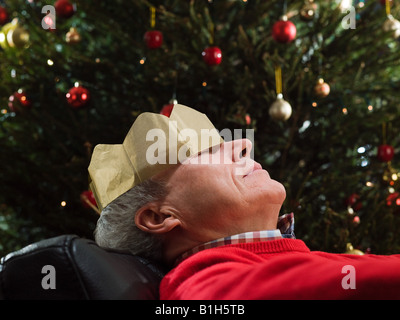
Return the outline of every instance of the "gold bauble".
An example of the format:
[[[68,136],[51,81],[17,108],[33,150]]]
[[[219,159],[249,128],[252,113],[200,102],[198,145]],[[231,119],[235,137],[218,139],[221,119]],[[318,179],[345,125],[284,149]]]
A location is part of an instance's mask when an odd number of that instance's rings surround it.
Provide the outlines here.
[[[277,100],[273,102],[269,109],[269,115],[270,115],[272,119],[279,121],[285,121],[290,118],[290,117],[292,113],[292,108],[290,104],[282,98],[283,97],[278,96]]]
[[[72,26],[66,34],[66,42],[72,44],[79,43],[81,40],[81,36],[77,29],[73,27]]]
[[[5,50],[9,48],[10,46],[7,40],[7,36],[11,30],[12,31],[16,29],[18,23],[18,19],[14,18],[12,21],[6,24],[1,28],[0,35],[0,46]]]
[[[313,0],[307,0],[302,8],[301,7],[300,14],[300,18],[304,21],[311,21],[315,16],[317,8],[317,4],[315,4]]]
[[[7,35],[7,39],[10,46],[11,47],[22,48],[26,47],[25,48],[29,46],[29,35],[28,31],[24,28],[18,25],[17,26],[14,30],[10,30],[8,34]]]
[[[0,45],[3,49],[14,48],[23,48],[29,46],[29,34],[27,30],[18,23],[18,19],[14,18],[11,22],[3,26],[0,33]]]
[[[396,39],[400,37],[400,22],[391,15],[388,15],[387,19],[386,20],[383,24],[383,30],[387,32],[392,32],[393,38]]]
[[[345,254],[361,255],[365,255],[364,254],[361,250],[355,249],[354,248],[351,243],[347,243],[346,247],[346,251]]]
[[[314,88],[314,91],[317,96],[321,98],[323,98],[329,95],[330,91],[330,86],[321,78],[320,78]]]

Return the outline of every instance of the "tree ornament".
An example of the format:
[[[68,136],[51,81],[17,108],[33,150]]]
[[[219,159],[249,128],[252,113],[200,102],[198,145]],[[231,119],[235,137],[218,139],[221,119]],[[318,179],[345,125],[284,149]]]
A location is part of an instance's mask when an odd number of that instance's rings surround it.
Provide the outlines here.
[[[400,213],[400,193],[398,192],[393,192],[389,194],[386,199],[386,205],[392,209],[393,211],[393,213],[398,214]]]
[[[27,30],[20,25],[18,19],[14,18],[11,22],[3,26],[0,33],[0,45],[3,49],[7,50],[9,48],[18,48],[28,47],[29,43],[29,34]]]
[[[296,27],[291,21],[287,20],[287,16],[283,16],[281,20],[274,23],[272,30],[272,36],[275,41],[282,43],[288,43],[294,40],[296,36],[297,31]]]
[[[150,30],[152,31],[147,31],[144,35],[144,40],[146,44],[149,49],[155,49],[161,47],[161,46],[163,42],[163,33],[157,30]]]
[[[13,93],[9,98],[8,106],[9,108],[12,112],[16,112],[20,111],[21,108],[28,109],[31,107],[31,102],[28,98],[25,92],[21,89],[17,90],[19,91]]]
[[[18,20],[17,19],[13,19],[12,21],[6,24],[1,28],[0,35],[0,46],[5,50],[9,48],[9,45],[7,39],[7,35],[9,31],[15,29],[18,22]]]
[[[67,94],[66,95],[67,101],[70,106],[77,109],[82,107],[84,106],[89,102],[90,96],[89,90],[79,85],[75,84],[75,86],[69,90]]]
[[[346,245],[346,249],[345,254],[346,254],[363,255],[365,254],[360,250],[356,249],[355,250],[352,244],[351,243],[347,243]]]
[[[249,113],[245,113],[243,110],[239,110],[238,112],[231,117],[230,116],[230,120],[236,124],[244,125],[248,126],[251,125],[252,120],[250,115]]]
[[[90,208],[97,212],[98,213],[100,213],[97,206],[97,203],[94,196],[92,191],[90,190],[85,190],[80,194],[80,198],[82,206],[85,208]]]
[[[310,21],[314,19],[318,7],[316,3],[314,3],[314,0],[306,0],[304,5],[303,6],[300,10],[300,16],[301,20],[306,21]]]
[[[163,36],[162,32],[154,29],[155,28],[156,14],[156,9],[154,6],[150,6],[150,26],[152,30],[148,31],[144,34],[144,40],[146,44],[149,49],[155,49],[160,48],[163,42]]]
[[[283,99],[282,95],[278,95],[277,99],[273,102],[269,109],[269,115],[270,115],[272,119],[279,121],[285,121],[289,119],[292,113],[292,108],[290,104],[287,101]]]
[[[329,95],[330,91],[330,86],[321,78],[320,78],[314,88],[314,91],[317,97],[322,98],[323,98]]]
[[[252,120],[251,119],[250,113],[249,115],[248,112],[245,116],[245,121],[246,125],[250,125]]]
[[[75,44],[80,42],[81,40],[81,36],[77,29],[78,28],[73,27],[72,26],[66,34],[66,42],[70,44]]]
[[[74,15],[75,11],[76,13],[76,8],[75,4],[73,4],[68,0],[57,0],[54,4],[57,16],[64,18],[69,18]]]
[[[222,52],[220,48],[216,46],[211,46],[213,47],[206,47],[203,51],[202,53],[203,59],[207,64],[211,66],[215,65],[219,65],[222,61]]]
[[[277,98],[272,104],[269,109],[269,114],[271,118],[277,121],[285,121],[291,117],[292,111],[291,105],[286,101],[283,99],[282,88],[282,73],[281,68],[278,64],[276,67],[275,65],[275,74],[276,90]]]
[[[398,192],[393,192],[388,195],[386,199],[386,205],[389,207],[393,206],[393,205],[397,207],[398,208],[400,208],[400,193]]]
[[[28,31],[24,28],[18,25],[17,26],[13,31],[9,32],[7,39],[9,43],[10,47],[22,48],[26,47],[25,48],[29,46],[29,35]],[[10,33],[11,32],[11,36]]]
[[[0,25],[4,25],[8,22],[9,18],[8,13],[6,9],[4,7],[0,6]]]
[[[377,158],[382,162],[388,162],[392,160],[394,156],[394,150],[393,146],[385,144],[383,144],[378,147]]]
[[[160,112],[160,114],[164,115],[168,117],[170,117],[170,115],[172,111],[174,106],[178,103],[176,99],[171,99],[173,100],[170,100],[169,104],[164,105]]]
[[[345,201],[345,203],[348,209],[348,212],[351,214],[358,211],[362,209],[362,203],[360,200],[360,196],[356,193],[352,193]]]
[[[222,52],[220,48],[214,44],[214,28],[215,30],[214,24],[212,20],[211,19],[208,23],[209,39],[209,46],[205,48],[202,52],[202,55],[203,59],[207,65],[212,66],[219,65],[222,61]]]
[[[394,39],[396,39],[400,37],[400,21],[396,20],[390,13],[387,17],[387,18],[383,24],[383,30],[386,32],[391,32]]]

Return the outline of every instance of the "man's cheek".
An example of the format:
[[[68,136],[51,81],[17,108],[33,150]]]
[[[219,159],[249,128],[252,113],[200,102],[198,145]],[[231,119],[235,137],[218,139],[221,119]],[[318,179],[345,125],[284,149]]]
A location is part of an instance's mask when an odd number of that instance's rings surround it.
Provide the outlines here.
[[[242,158],[241,160],[235,163],[234,174],[238,176],[243,176],[247,174],[253,170],[254,168],[254,163],[250,162],[251,161],[246,161],[246,158]]]

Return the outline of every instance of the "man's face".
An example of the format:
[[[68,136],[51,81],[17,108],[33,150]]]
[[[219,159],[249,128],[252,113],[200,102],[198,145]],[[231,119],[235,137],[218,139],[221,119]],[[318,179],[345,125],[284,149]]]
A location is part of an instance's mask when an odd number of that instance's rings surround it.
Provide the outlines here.
[[[262,169],[261,165],[250,158],[250,153],[252,146],[250,141],[245,139],[223,143],[214,150],[207,150],[187,160],[172,171],[167,180],[167,187],[169,191],[165,201],[176,208],[184,229],[200,241],[206,241],[242,232],[272,229],[276,229],[276,223],[280,208],[286,196],[285,190],[282,184],[270,178],[267,171]]]

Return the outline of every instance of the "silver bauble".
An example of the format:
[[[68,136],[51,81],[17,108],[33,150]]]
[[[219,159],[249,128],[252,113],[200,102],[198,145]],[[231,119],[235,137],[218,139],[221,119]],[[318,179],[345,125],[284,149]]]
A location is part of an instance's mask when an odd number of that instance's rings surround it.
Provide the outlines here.
[[[289,119],[292,113],[292,108],[290,104],[282,98],[278,97],[276,101],[273,102],[269,109],[269,115],[270,115],[272,119],[279,121],[285,121]]]
[[[383,30],[387,32],[392,32],[393,38],[396,39],[400,37],[400,22],[391,15],[389,15],[386,20],[383,24]]]

